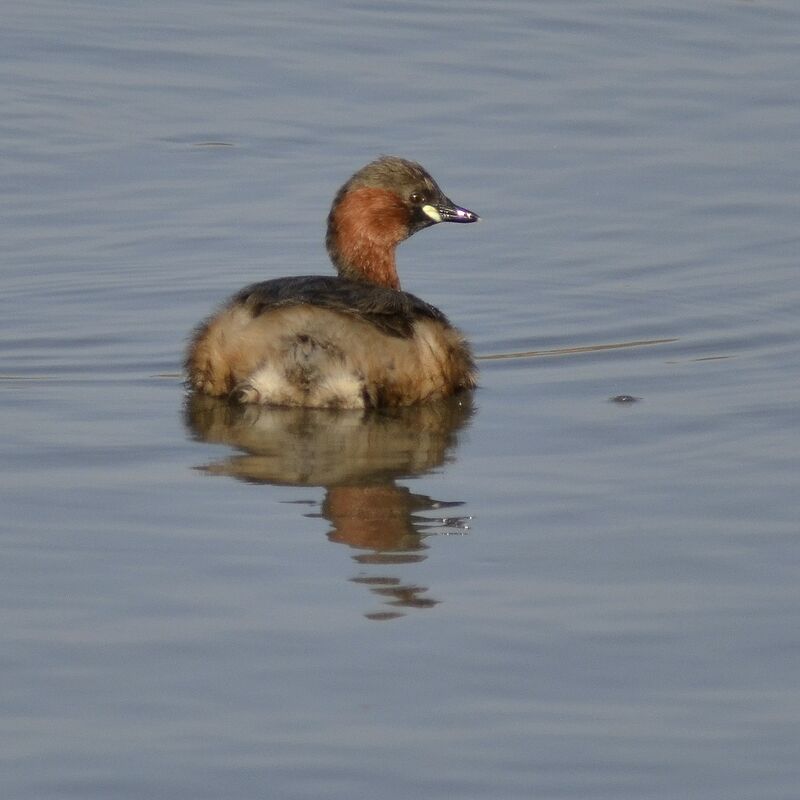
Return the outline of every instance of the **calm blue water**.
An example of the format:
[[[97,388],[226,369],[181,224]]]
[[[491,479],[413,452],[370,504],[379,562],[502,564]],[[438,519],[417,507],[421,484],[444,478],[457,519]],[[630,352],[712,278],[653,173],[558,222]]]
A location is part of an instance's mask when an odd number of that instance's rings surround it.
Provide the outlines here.
[[[613,2],[273,3],[31,1],[4,5],[0,44],[0,425],[0,794],[9,800],[175,798],[511,798],[789,800],[800,786],[800,482],[800,104],[800,8],[795,2]],[[424,163],[452,198],[482,214],[481,226],[442,226],[414,237],[398,252],[403,287],[442,307],[473,342],[482,359],[481,389],[458,403],[372,416],[251,409],[237,414],[215,402],[186,401],[179,374],[184,343],[193,326],[236,288],[256,279],[328,270],[321,239],[332,192],[377,153],[397,153]]]

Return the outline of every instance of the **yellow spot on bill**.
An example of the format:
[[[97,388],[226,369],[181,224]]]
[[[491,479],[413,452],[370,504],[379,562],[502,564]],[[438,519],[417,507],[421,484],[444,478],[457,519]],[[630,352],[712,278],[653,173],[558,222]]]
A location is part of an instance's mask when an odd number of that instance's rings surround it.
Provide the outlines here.
[[[435,222],[438,223],[442,221],[441,215],[435,207],[431,205],[422,205],[422,211],[430,218]]]

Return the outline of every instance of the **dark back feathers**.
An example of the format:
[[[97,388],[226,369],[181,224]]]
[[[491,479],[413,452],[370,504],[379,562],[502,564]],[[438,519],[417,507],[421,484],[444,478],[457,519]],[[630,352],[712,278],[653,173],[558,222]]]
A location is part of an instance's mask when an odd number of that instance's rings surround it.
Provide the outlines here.
[[[448,320],[442,312],[413,295],[405,292],[332,276],[300,276],[282,278],[256,283],[245,288],[232,298],[231,304],[245,304],[256,316],[271,309],[299,305],[315,306],[350,315],[368,322],[387,335],[405,338],[412,336],[414,321],[421,318],[433,319],[449,326]]]

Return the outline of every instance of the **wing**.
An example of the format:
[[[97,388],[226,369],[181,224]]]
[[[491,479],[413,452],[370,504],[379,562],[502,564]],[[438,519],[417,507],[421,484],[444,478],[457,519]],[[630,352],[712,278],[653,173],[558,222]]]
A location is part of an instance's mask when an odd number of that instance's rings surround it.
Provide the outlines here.
[[[405,338],[412,335],[414,321],[420,318],[433,319],[449,325],[447,318],[437,309],[409,293],[331,276],[300,276],[275,279],[254,284],[243,289],[231,299],[231,304],[242,304],[251,309],[255,316],[273,309],[296,305],[311,305],[332,310],[364,320],[388,335]]]

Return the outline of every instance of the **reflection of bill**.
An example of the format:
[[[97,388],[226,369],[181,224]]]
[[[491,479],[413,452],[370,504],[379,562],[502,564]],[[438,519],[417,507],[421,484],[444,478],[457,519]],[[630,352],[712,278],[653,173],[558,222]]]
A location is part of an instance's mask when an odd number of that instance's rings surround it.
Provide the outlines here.
[[[439,530],[465,530],[464,518],[427,516],[423,512],[458,506],[461,502],[441,502],[396,485],[396,480],[424,474],[448,461],[456,444],[458,432],[464,428],[472,413],[471,395],[465,394],[440,402],[419,406],[366,412],[233,405],[216,398],[193,394],[188,398],[185,413],[186,425],[199,440],[228,444],[241,452],[200,468],[207,472],[265,485],[322,486],[327,491],[319,513],[333,525],[328,539],[360,550],[354,559],[365,568],[412,563],[425,559],[425,537]],[[438,602],[422,596],[428,590],[385,575],[362,574],[351,580],[368,586],[397,610],[366,615],[374,620],[401,616],[400,607],[427,608]]]

